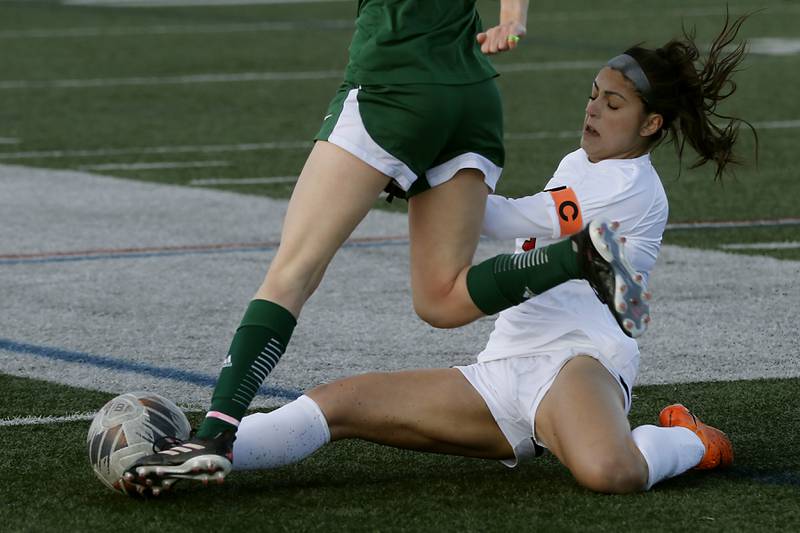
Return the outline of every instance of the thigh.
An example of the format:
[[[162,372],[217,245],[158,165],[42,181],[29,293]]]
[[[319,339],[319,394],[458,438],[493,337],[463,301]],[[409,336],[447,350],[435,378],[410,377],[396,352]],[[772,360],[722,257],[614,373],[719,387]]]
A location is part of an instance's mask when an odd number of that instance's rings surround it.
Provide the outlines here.
[[[419,312],[427,309],[427,313],[438,315],[441,321],[452,321],[454,326],[464,324],[483,316],[474,305],[466,289],[466,271],[471,264],[479,240],[488,191],[480,171],[473,169],[461,169],[452,180],[409,199],[409,219],[411,282],[415,307]]]
[[[409,449],[484,458],[501,459],[513,457],[513,451],[495,421],[482,398],[457,368],[367,374],[344,379],[315,388],[306,394],[318,403],[328,422],[332,439],[359,438],[382,444]]]
[[[312,149],[293,192],[283,224],[280,246],[265,280],[256,297],[273,301],[282,305],[297,315],[305,300],[316,287],[334,254],[368,212],[389,180],[384,174],[337,146],[320,140]]]
[[[625,396],[615,377],[597,360],[589,356],[578,356],[566,363],[541,401],[535,415],[535,430],[537,439],[553,452],[581,483],[591,488],[606,491],[603,487],[615,486],[615,483],[632,483],[635,489],[637,483],[647,481],[647,467],[632,438],[630,427],[625,410]]]

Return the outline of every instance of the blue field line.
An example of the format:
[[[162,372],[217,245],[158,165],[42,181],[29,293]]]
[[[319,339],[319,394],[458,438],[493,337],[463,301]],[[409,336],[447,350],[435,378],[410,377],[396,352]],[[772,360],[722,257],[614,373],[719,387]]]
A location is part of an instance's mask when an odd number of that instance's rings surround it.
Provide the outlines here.
[[[154,258],[195,255],[241,253],[245,252],[249,253],[271,251],[277,249],[277,243],[263,246],[247,246],[224,248],[218,248],[187,250],[171,250],[140,252],[113,252],[96,254],[92,253],[81,255],[17,258],[0,259],[0,265],[16,265],[41,264],[103,260]],[[372,248],[399,245],[408,245],[409,241],[405,239],[388,239],[368,242],[353,241],[345,243],[341,248]]]
[[[122,360],[107,356],[96,355],[83,352],[71,351],[53,347],[41,346],[18,342],[0,337],[0,350],[15,353],[33,355],[49,359],[73,363],[91,365],[99,368],[129,372],[150,376],[161,379],[169,379],[195,385],[212,387],[216,384],[217,378],[209,375],[178,369]],[[291,400],[298,398],[303,392],[290,389],[262,386],[259,390],[260,395],[275,397]]]

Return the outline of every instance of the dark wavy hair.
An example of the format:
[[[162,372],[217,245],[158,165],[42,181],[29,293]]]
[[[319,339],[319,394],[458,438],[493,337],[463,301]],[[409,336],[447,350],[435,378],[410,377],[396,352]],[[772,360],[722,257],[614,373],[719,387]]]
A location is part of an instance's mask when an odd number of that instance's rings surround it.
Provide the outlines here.
[[[736,91],[736,84],[732,79],[746,52],[746,41],[731,46],[748,14],[731,21],[727,14],[724,26],[713,42],[704,61],[700,61],[700,53],[695,42],[695,31],[683,29],[683,38],[671,40],[663,46],[654,50],[637,45],[624,52],[636,60],[644,71],[651,85],[651,93],[643,100],[646,113],[654,112],[663,116],[663,126],[653,137],[653,148],[666,140],[673,143],[681,162],[686,142],[692,147],[699,157],[689,168],[697,168],[712,160],[715,165],[715,180],[721,179],[729,164],[741,164],[733,152],[741,124],[747,125],[754,135],[756,159],[758,152],[758,137],[754,127],[746,120],[717,113],[717,105]]]

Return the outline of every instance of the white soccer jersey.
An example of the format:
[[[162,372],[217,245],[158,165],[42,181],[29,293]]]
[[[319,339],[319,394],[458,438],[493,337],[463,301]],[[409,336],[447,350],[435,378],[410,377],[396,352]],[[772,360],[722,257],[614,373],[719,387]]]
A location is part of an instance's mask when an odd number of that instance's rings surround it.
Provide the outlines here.
[[[543,192],[523,198],[510,199],[495,195],[489,196],[482,233],[486,236],[499,239],[517,239],[517,253],[551,244],[577,232],[594,219],[601,218],[620,222],[619,234],[626,236],[625,252],[633,267],[647,278],[656,261],[668,215],[668,205],[664,189],[648,155],[632,159],[605,160],[597,163],[590,162],[584,150],[579,149],[564,157]],[[600,354],[612,360],[623,354],[638,353],[637,343],[623,333],[609,310],[597,297],[585,280],[571,280],[500,313],[486,347],[477,357],[480,362],[510,357],[536,355],[562,349],[581,349]]]

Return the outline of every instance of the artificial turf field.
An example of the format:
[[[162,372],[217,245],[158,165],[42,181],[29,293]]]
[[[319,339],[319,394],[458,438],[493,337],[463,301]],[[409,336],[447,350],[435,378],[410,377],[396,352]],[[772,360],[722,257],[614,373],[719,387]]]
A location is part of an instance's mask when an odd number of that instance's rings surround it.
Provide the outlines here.
[[[664,404],[680,400],[731,434],[737,451],[737,466],[727,473],[690,474],[665,483],[650,493],[624,497],[599,496],[579,488],[549,456],[510,471],[493,462],[408,453],[360,443],[333,444],[302,465],[273,472],[232,476],[226,487],[206,491],[190,488],[162,501],[134,502],[110,493],[94,480],[84,458],[83,442],[89,421],[0,426],[0,522],[7,531],[200,529],[212,522],[221,530],[500,530],[521,529],[566,530],[796,530],[800,529],[800,460],[798,454],[800,380],[782,379],[637,387],[631,424],[649,423]],[[345,63],[356,2],[206,7],[118,8],[4,1],[0,3],[0,164],[85,170],[125,178],[222,189],[281,198],[289,194]],[[737,79],[739,90],[722,111],[751,120],[759,132],[759,165],[752,164],[753,137],[743,129],[741,153],[746,162],[725,184],[713,183],[711,168],[679,170],[670,146],[663,146],[653,155],[670,198],[670,224],[740,222],[732,227],[676,226],[665,234],[665,243],[800,260],[799,177],[793,160],[800,137],[800,105],[797,100],[800,7],[794,2],[728,2],[733,15],[764,8],[744,25],[743,36],[754,40],[753,49]],[[724,2],[596,0],[588,9],[585,2],[537,0],[530,10],[529,37],[515,53],[497,59],[506,113],[507,163],[499,193],[518,196],[539,190],[561,157],[575,147],[585,100],[596,67],[634,42],[661,43],[680,32],[681,23],[697,27],[698,41],[706,44],[724,17]],[[97,409],[111,395],[0,374],[2,420],[84,413]],[[487,23],[495,18],[496,1],[479,3]],[[274,183],[240,184],[242,178],[281,178]],[[388,208],[402,211],[401,201]]]

